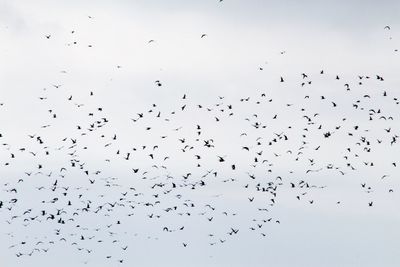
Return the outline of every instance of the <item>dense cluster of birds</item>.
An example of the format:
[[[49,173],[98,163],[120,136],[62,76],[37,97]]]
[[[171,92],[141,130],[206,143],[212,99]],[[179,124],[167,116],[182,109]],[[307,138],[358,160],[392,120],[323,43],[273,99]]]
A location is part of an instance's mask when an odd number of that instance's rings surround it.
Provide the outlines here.
[[[126,122],[126,127],[119,129],[113,126],[113,119],[96,99],[96,90],[87,90],[87,99],[90,105],[73,95],[66,96],[61,84],[54,84],[43,90],[35,99],[39,109],[47,110],[46,122],[25,135],[24,146],[8,141],[9,136],[0,133],[2,171],[26,166],[17,178],[1,185],[0,216],[13,230],[8,232],[10,247],[18,258],[51,253],[53,245],[62,243],[82,254],[96,254],[96,246],[114,246],[121,252],[103,255],[105,259],[123,264],[129,250],[125,237],[133,238],[140,233],[131,229],[132,222],[141,221],[156,230],[147,237],[155,240],[165,235],[178,235],[181,249],[191,249],[190,231],[196,230],[196,225],[207,225],[209,231],[206,235],[210,246],[221,246],[244,233],[252,232],[255,238],[267,238],[270,225],[280,225],[281,219],[273,215],[273,209],[279,206],[279,192],[289,192],[295,200],[312,206],[319,200],[313,198],[313,192],[330,189],[320,177],[352,177],[377,165],[386,171],[375,178],[389,195],[397,190],[388,182],[398,162],[386,159],[370,160],[376,149],[391,153],[399,146],[398,117],[392,111],[399,107],[400,99],[384,86],[385,77],[380,74],[363,74],[347,79],[326,70],[319,70],[314,73],[300,73],[297,79],[299,88],[312,86],[313,78],[334,81],[335,93],[315,95],[305,95],[290,104],[270,97],[268,91],[237,98],[230,96],[215,96],[213,103],[197,103],[187,92],[167,108],[161,108],[157,102],[146,109],[118,119]],[[57,127],[59,103],[73,112],[75,126],[67,130],[63,129],[61,138],[55,137],[52,129]],[[376,188],[363,181],[358,189],[370,195]],[[223,203],[234,203],[245,208],[251,215],[243,215],[233,206],[227,206]],[[29,235],[18,235],[17,229],[33,229]],[[163,81],[155,80],[155,90],[164,89]],[[377,201],[371,197],[364,205],[373,208]],[[0,113],[7,114],[7,103],[1,103]],[[283,87],[288,78],[281,76],[277,80]],[[139,136],[134,142],[125,139],[128,135]],[[334,205],[345,205],[338,196]],[[341,153],[328,155],[333,147]],[[51,40],[52,34],[46,34],[44,40]],[[202,33],[199,38],[206,38],[208,34]],[[217,220],[219,226],[212,228]]]

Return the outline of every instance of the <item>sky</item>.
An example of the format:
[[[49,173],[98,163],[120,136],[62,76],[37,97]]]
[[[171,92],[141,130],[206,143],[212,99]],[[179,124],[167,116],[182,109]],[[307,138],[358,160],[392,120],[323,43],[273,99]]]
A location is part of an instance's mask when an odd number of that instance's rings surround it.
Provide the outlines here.
[[[398,145],[389,145],[390,137],[399,133],[398,106],[393,98],[400,95],[399,58],[400,1],[306,1],[218,0],[76,1],[18,1],[0,0],[0,142],[0,175],[3,193],[0,198],[12,211],[0,208],[0,265],[8,267],[21,266],[119,266],[118,259],[129,266],[400,266],[400,261],[399,170],[391,165],[400,153]],[[211,169],[219,171],[218,179],[207,178],[207,186],[196,191],[181,187],[176,194],[160,197],[163,207],[194,202],[193,216],[168,215],[156,208],[144,207],[142,202],[136,204],[135,216],[126,218],[126,209],[121,207],[100,218],[91,212],[76,217],[76,222],[61,226],[44,221],[23,226],[23,212],[31,208],[33,213],[45,209],[53,213],[53,205],[46,203],[63,190],[50,190],[55,180],[61,185],[76,189],[70,198],[76,199],[79,192],[95,205],[116,200],[131,187],[143,193],[143,201],[153,201],[152,181],[164,181],[166,173],[173,177],[180,177],[190,171],[196,179]],[[241,146],[249,146],[252,153],[257,150],[254,140],[259,137],[269,140],[281,132],[289,135],[289,141],[264,150],[263,155],[272,164],[270,173],[264,167],[250,168],[254,157],[244,152]],[[181,153],[178,138],[194,141],[199,123],[206,136],[215,140],[216,147],[211,153],[203,147],[194,149],[204,157],[202,168],[196,168],[192,153]],[[274,206],[258,192],[249,192],[243,189],[249,181],[248,173],[254,173],[260,181],[278,183],[277,176],[283,177]],[[81,170],[69,167],[65,178],[58,177],[60,167],[70,165],[71,139],[78,139],[77,156],[89,171],[102,170],[93,186]],[[358,124],[372,144],[373,152],[368,154],[358,149],[353,140],[345,133]],[[18,251],[26,255],[40,239],[46,245],[49,240],[60,239],[53,233],[60,228],[67,241],[48,245],[49,251],[16,257]],[[106,117],[109,121],[104,128],[81,136],[76,127],[92,123],[90,112],[98,119]],[[308,116],[320,113],[312,118],[334,134],[327,140],[311,125],[306,125],[301,107]],[[94,251],[89,253],[78,251],[69,241],[80,235],[97,237],[81,245]],[[303,160],[297,163],[287,151],[299,151],[302,133],[309,136]],[[159,144],[155,161],[149,160],[147,151],[137,155],[130,149]],[[99,244],[95,239],[112,240],[105,225],[115,223],[116,218],[121,220],[121,226],[111,226],[119,242]],[[368,109],[381,110],[384,116],[393,116],[393,120],[368,120]],[[310,188],[299,202],[296,197],[306,192],[296,185],[302,178],[322,189]],[[273,218],[272,223],[263,225],[264,239],[259,232],[250,230],[259,220]],[[225,156],[228,162],[238,164],[238,172],[232,172],[229,165],[220,165],[216,155]],[[261,132],[248,125],[256,121],[265,122],[268,130]],[[37,172],[37,164],[43,164],[46,175],[27,176],[25,172]],[[132,175],[132,168],[149,171],[144,180]],[[125,161],[114,153],[117,149],[124,155],[131,150],[133,160]],[[329,163],[344,169],[345,175],[326,170]],[[7,203],[12,198],[11,188],[18,188],[18,204]],[[166,225],[173,229],[185,225],[185,230],[166,234],[162,229]],[[265,216],[247,199],[254,195],[256,206],[270,209]],[[349,171],[343,158],[349,155],[357,170]],[[168,172],[162,169],[161,155],[170,157]],[[28,134],[42,136],[46,147],[37,144]],[[234,106],[232,120],[225,116],[228,103]],[[150,109],[161,112],[163,121],[151,116]],[[202,212],[215,217],[212,223],[197,214]],[[241,229],[236,237],[227,235],[232,227]],[[163,214],[160,220],[149,220],[148,214]],[[360,86],[358,75],[372,77]],[[305,174],[305,170],[316,167],[325,170]],[[39,155],[35,156],[17,150],[22,147]],[[215,213],[204,206],[210,203],[217,208]],[[213,110],[209,112],[196,108],[200,104]],[[364,162],[375,162],[374,168],[365,167]],[[370,193],[360,185],[364,183],[372,188]],[[358,99],[363,110],[353,108]],[[45,150],[51,151],[50,158],[40,153]],[[376,75],[384,76],[384,82],[376,81]],[[300,86],[304,80],[312,80],[312,84]],[[109,177],[116,177],[115,186],[103,186],[114,182]],[[145,113],[144,118],[137,121],[138,113]],[[164,142],[159,140],[161,135],[168,135]],[[350,91],[345,91],[345,83],[349,83]],[[328,100],[324,103],[320,98],[323,94]],[[331,101],[337,103],[338,108],[332,108]],[[351,154],[344,151],[349,147],[353,148]],[[81,205],[78,198],[72,207]],[[255,104],[256,100],[265,101],[262,105]],[[309,159],[314,159],[317,165],[311,165]],[[232,182],[222,182],[230,178],[237,179]],[[78,229],[75,223],[89,230]],[[182,178],[172,178],[178,184]],[[222,119],[217,125],[214,117]],[[381,97],[384,90],[389,97]],[[127,244],[128,251],[120,251]],[[321,143],[321,149],[312,151]],[[295,190],[289,185],[296,182]],[[239,100],[249,97],[249,102]]]

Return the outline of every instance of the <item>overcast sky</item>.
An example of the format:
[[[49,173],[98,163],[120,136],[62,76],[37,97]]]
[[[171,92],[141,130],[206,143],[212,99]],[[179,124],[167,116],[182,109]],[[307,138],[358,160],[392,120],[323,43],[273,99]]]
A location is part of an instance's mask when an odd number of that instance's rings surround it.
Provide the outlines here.
[[[98,182],[85,194],[96,203],[98,195],[104,193],[110,202],[131,186],[144,189],[143,193],[151,196],[152,192],[144,181],[132,182],[131,168],[152,169],[147,154],[130,165],[117,160],[108,166],[104,162],[111,150],[104,149],[105,140],[78,136],[76,126],[90,123],[87,114],[102,106],[110,124],[102,133],[109,137],[118,134],[118,147],[123,151],[143,145],[159,144],[159,136],[168,133],[175,142],[166,142],[160,153],[172,157],[167,174],[180,177],[193,167],[193,160],[185,154],[175,152],[178,138],[195,139],[195,133],[187,129],[199,123],[218,144],[217,152],[240,165],[252,164],[253,158],[232,147],[245,145],[239,134],[249,129],[245,119],[257,113],[259,119],[268,119],[269,132],[262,136],[266,139],[288,129],[289,124],[299,131],[306,127],[299,108],[307,108],[307,114],[322,113],[320,122],[332,129],[340,123],[349,128],[357,124],[373,140],[383,138],[383,128],[391,127],[393,134],[399,133],[399,106],[380,96],[387,90],[391,99],[400,95],[399,57],[400,1],[322,1],[204,0],[200,1],[178,0],[123,0],[18,1],[0,0],[0,104],[0,130],[3,146],[0,150],[0,179],[12,183],[1,191],[18,186],[20,203],[13,210],[18,216],[32,205],[40,212],[40,200],[54,197],[51,190],[39,191],[35,188],[42,185],[49,187],[55,178],[37,177],[24,177],[24,171],[34,170],[41,159],[20,153],[10,166],[4,166],[13,151],[25,146],[37,153],[41,148],[32,143],[27,134],[41,134],[52,151],[61,146],[61,138],[81,138],[90,149],[85,152],[80,145],[80,156],[92,170],[101,169],[104,177],[118,177],[121,187],[107,192]],[[205,190],[184,191],[185,197],[199,204],[193,213],[203,212],[205,203],[214,203],[219,211],[238,212],[237,217],[219,218],[211,225],[204,222],[204,217],[187,218],[168,216],[160,224],[149,222],[146,209],[139,209],[137,215],[118,230],[121,243],[130,247],[124,255],[114,246],[93,244],[94,255],[83,254],[69,245],[58,243],[47,253],[35,253],[31,256],[16,257],[17,250],[8,248],[22,240],[34,241],[54,238],[54,228],[46,224],[24,227],[21,222],[8,224],[10,213],[0,209],[0,263],[4,267],[25,266],[118,266],[117,260],[106,261],[103,256],[110,253],[124,259],[126,266],[349,266],[400,266],[400,213],[398,209],[400,194],[399,170],[389,165],[400,155],[399,146],[374,146],[374,153],[359,161],[376,162],[374,169],[363,168],[344,176],[327,172],[305,176],[306,165],[294,165],[287,153],[278,159],[273,152],[299,149],[300,139],[293,138],[286,144],[264,153],[274,163],[273,182],[276,176],[286,177],[279,195],[279,201],[268,216],[281,221],[265,227],[266,239],[248,230],[254,218],[261,219],[258,209],[249,208],[248,193],[242,190],[248,175],[245,166],[233,185],[211,182]],[[315,144],[325,142],[319,153],[309,154],[324,167],[332,161],[343,165],[344,149],[352,145],[344,134],[331,141],[315,135]],[[377,97],[364,107],[382,109],[384,116],[394,116],[394,121],[374,121],[373,125],[359,112],[355,112],[352,103],[366,94]],[[216,128],[214,117],[198,111],[196,105],[212,106],[218,103],[233,104],[236,109],[234,119],[220,122],[224,125]],[[168,123],[147,119],[137,124],[131,123],[138,113],[148,111],[154,102],[163,114],[177,110],[185,103],[187,112],[178,115]],[[308,192],[304,201],[299,202],[289,183],[310,177],[310,183],[327,188]],[[210,246],[209,233],[226,234],[233,226],[241,228],[239,235],[220,246]],[[87,178],[78,170],[71,170],[69,176],[58,182],[64,185],[88,187]],[[55,173],[69,161],[65,154],[54,152],[54,156],[45,163],[45,171]],[[275,100],[267,107],[254,104],[241,105],[239,99],[250,96],[252,101],[262,93]],[[185,225],[186,231],[168,235],[159,230],[163,223],[177,227]],[[358,75],[369,75],[374,81],[362,87],[357,87]],[[205,154],[205,164],[212,170],[220,167],[213,156]],[[319,100],[322,94],[339,105],[336,111]],[[94,225],[99,222],[97,217],[82,216],[81,224]],[[313,82],[311,86],[301,87],[302,73],[306,73]],[[359,185],[367,181],[373,188],[373,193],[368,195]],[[71,225],[62,234],[81,233]],[[232,174],[227,169],[220,169],[222,180]],[[125,218],[125,211],[114,211],[114,218]],[[375,82],[376,74],[385,77],[384,83]],[[58,114],[57,120],[50,119],[49,110]],[[352,89],[348,94],[343,86],[347,81]],[[25,181],[21,186],[14,183],[22,176]],[[176,199],[165,198],[164,202],[172,205]],[[316,100],[305,102],[304,95],[309,95]],[[172,129],[183,126],[182,132],[173,133]],[[272,116],[278,113],[279,121],[271,121]],[[151,135],[144,127],[153,127]],[[249,138],[258,134],[249,130]],[[262,175],[262,171],[254,168],[254,173]],[[368,201],[374,201],[374,208],[368,206]],[[154,177],[164,175],[156,170]],[[340,84],[335,79],[336,75],[340,76]],[[190,243],[183,249],[182,242]],[[385,174],[391,178],[380,179]]]

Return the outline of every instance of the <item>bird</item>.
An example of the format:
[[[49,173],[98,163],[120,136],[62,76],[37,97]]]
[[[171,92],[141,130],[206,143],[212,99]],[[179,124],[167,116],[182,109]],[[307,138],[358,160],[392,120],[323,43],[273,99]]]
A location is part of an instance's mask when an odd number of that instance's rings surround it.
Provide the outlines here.
[[[0,114],[15,124],[5,123],[0,132],[0,161],[5,177],[1,185],[0,216],[9,232],[7,241],[13,257],[48,257],[61,243],[68,255],[90,259],[100,256],[119,264],[128,263],[128,250],[146,240],[146,245],[161,239],[173,250],[185,248],[190,253],[198,251],[202,244],[218,247],[223,244],[232,247],[244,240],[250,245],[263,241],[277,227],[292,227],[291,214],[284,214],[286,206],[295,205],[300,212],[321,208],[319,199],[332,195],[333,202],[327,202],[333,215],[349,203],[338,197],[336,187],[341,186],[353,191],[351,208],[367,205],[355,198],[369,196],[367,213],[372,214],[385,203],[391,203],[395,194],[397,164],[395,158],[399,138],[396,111],[400,101],[392,87],[395,82],[388,72],[376,65],[376,72],[360,73],[345,68],[346,75],[335,73],[333,69],[309,66],[299,70],[295,63],[291,68],[292,73],[280,72],[276,76],[257,60],[245,64],[249,71],[245,76],[262,75],[243,88],[238,75],[229,81],[218,83],[219,88],[208,87],[209,78],[194,75],[190,66],[177,76],[173,67],[165,63],[165,56],[172,56],[178,66],[181,59],[172,52],[165,54],[165,41],[157,43],[157,47],[146,46],[146,40],[140,41],[146,49],[155,49],[149,68],[144,65],[143,85],[130,64],[121,61],[117,56],[105,61],[86,62],[77,73],[72,61],[60,62],[66,72],[56,68],[45,75],[37,68],[43,89],[36,84],[19,88],[16,97],[1,98]],[[79,52],[82,58],[98,56],[96,49],[83,53],[87,47],[105,49],[103,41],[88,34],[84,45],[80,46],[85,31],[67,29],[66,36],[53,32],[55,44],[51,41],[46,43],[46,50],[51,47],[68,56]],[[100,18],[88,16],[92,33],[96,32]],[[93,82],[86,82],[85,71],[97,73]],[[275,56],[284,55],[287,60],[293,55],[277,49]],[[198,42],[209,35],[193,32]],[[74,37],[75,50],[69,51],[70,37]],[[127,76],[132,83],[133,89],[123,81]],[[282,64],[271,59],[269,66]],[[135,53],[147,53],[137,46]],[[204,239],[196,240],[196,235],[203,235]],[[224,76],[229,68],[218,73]],[[35,197],[28,198],[30,189]],[[152,38],[147,44],[157,42]]]

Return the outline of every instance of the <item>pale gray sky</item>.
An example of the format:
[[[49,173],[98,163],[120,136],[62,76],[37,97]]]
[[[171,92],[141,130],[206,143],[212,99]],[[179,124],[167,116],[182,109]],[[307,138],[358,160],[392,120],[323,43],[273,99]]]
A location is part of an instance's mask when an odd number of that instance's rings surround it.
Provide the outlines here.
[[[400,1],[311,1],[213,0],[191,1],[176,0],[118,1],[16,1],[0,0],[0,104],[0,174],[3,206],[0,210],[0,265],[5,267],[24,266],[119,266],[122,258],[126,266],[400,266],[399,166],[399,144],[390,145],[391,137],[400,135],[399,106],[393,98],[400,97],[399,58]],[[66,218],[75,218],[64,225],[46,219],[39,212],[57,213],[57,208],[67,210]],[[257,182],[277,186],[276,205],[270,206],[272,196],[255,190]],[[183,185],[203,179],[207,185],[192,191],[189,186],[179,187],[164,195],[172,182]],[[126,205],[95,214],[96,207],[115,200]],[[86,130],[93,121],[104,117],[110,121],[102,128],[91,133]],[[290,140],[269,146],[268,142],[283,131]],[[215,139],[215,149],[202,147],[203,139]],[[371,153],[365,152],[364,143],[356,144],[363,136],[370,142]],[[81,170],[70,166],[73,157],[85,163]],[[323,188],[298,188],[301,180]],[[195,141],[197,124],[202,126],[201,142]],[[89,212],[79,210],[78,215],[72,215],[74,209],[84,209],[89,199],[91,208]],[[200,177],[211,169],[218,172],[218,177]],[[45,145],[41,145],[27,134],[42,136]],[[195,153],[202,156],[202,167],[196,168]],[[369,109],[382,110],[369,121]],[[184,144],[194,145],[193,151],[181,152]],[[266,125],[265,130],[251,127],[256,121]],[[253,167],[255,157],[269,161]],[[151,189],[155,183],[168,183],[168,187]],[[164,210],[175,205],[180,206],[174,214]],[[143,205],[158,199],[161,203],[153,207]],[[234,116],[227,116],[229,103],[233,106]],[[186,228],[169,233],[163,230],[164,225],[171,229]],[[64,179],[59,176],[61,167],[67,167]],[[62,196],[62,186],[70,188],[67,196]],[[316,125],[308,124],[303,115],[309,116]],[[333,132],[332,138],[324,138],[322,132]],[[229,235],[231,228],[240,229],[237,235]],[[39,164],[43,165],[42,174],[35,175]],[[302,144],[302,133],[307,135],[307,145]],[[123,159],[128,151],[132,154],[129,162]],[[218,162],[218,156],[226,156],[226,163]],[[193,175],[186,181],[181,177],[189,172]],[[262,137],[262,147],[256,144],[257,137]],[[150,214],[161,215],[159,219],[148,218]],[[148,150],[133,152],[142,145]],[[72,145],[71,138],[78,140],[76,148]],[[145,117],[135,122],[139,114],[143,112]],[[61,198],[55,203],[47,203],[55,197]],[[155,161],[149,158],[148,153],[155,153]],[[378,81],[376,75],[384,76],[384,82]],[[243,151],[242,146],[250,146],[250,152]],[[19,199],[16,204],[8,202],[15,197]],[[133,173],[132,168],[140,168],[138,175]],[[178,215],[187,210],[192,216]],[[72,200],[72,206],[66,206],[66,199]],[[154,145],[160,146],[153,152],[149,149]],[[237,170],[231,170],[231,164],[237,164]],[[30,220],[36,214],[41,221]],[[41,250],[28,255],[35,247]],[[394,120],[378,119],[382,115]],[[249,102],[239,100],[250,96]],[[161,118],[154,117],[160,110]],[[56,179],[56,190],[51,190]],[[248,178],[253,173],[257,179]],[[325,168],[333,164],[333,170]]]

